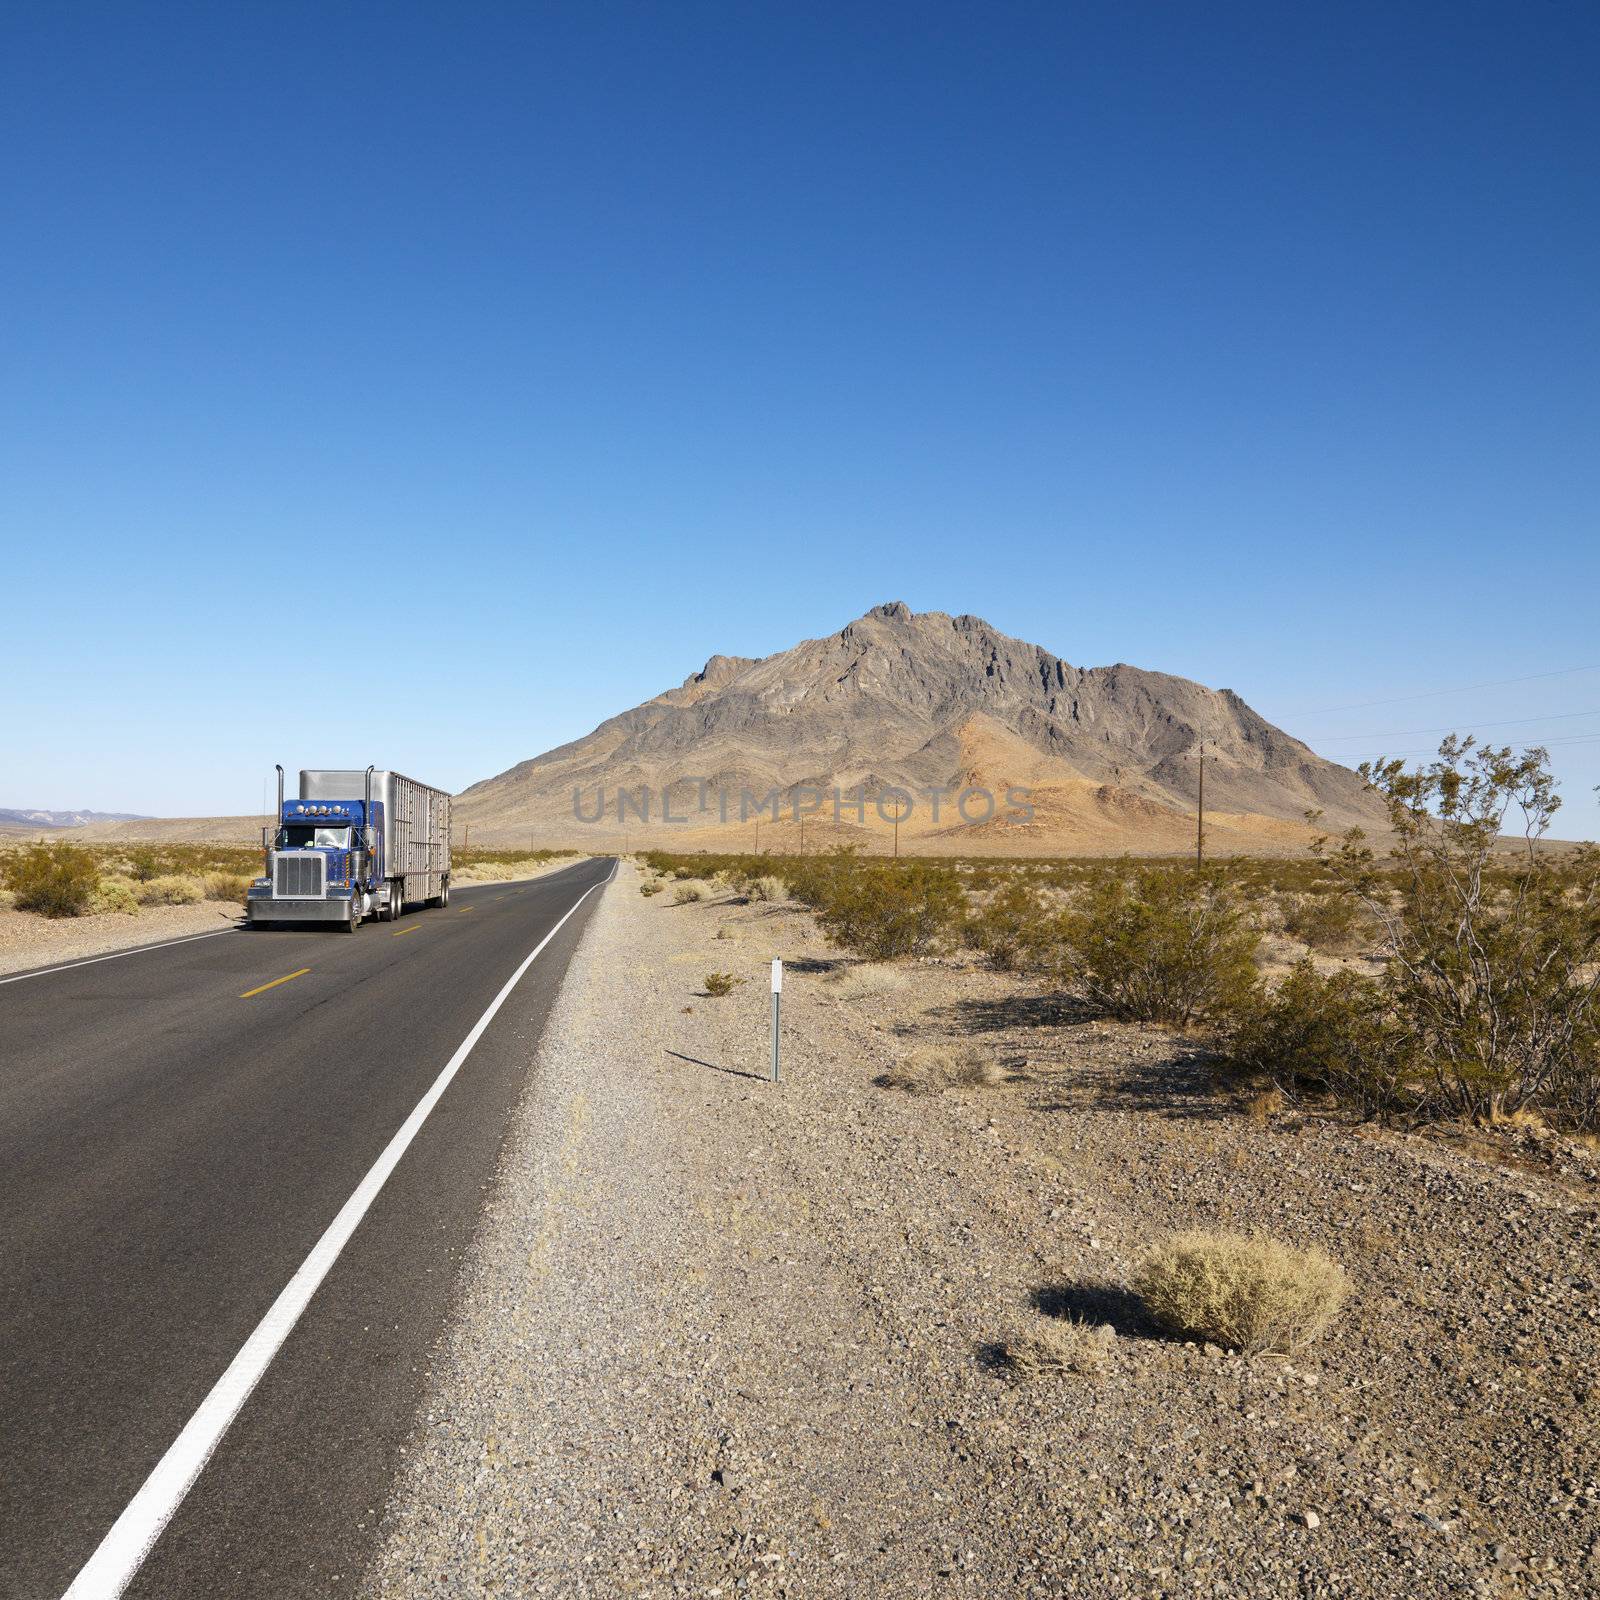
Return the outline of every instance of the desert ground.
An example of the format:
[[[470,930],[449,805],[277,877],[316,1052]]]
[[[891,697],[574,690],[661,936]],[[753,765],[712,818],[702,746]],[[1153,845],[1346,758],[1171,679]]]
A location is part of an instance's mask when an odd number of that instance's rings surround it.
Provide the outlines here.
[[[1530,1125],[1484,1132],[1393,1128],[1244,1095],[1193,1034],[1094,1020],[1036,983],[951,955],[886,966],[841,957],[794,904],[749,902],[724,885],[691,902],[637,892],[645,874],[627,863],[596,914],[540,1054],[391,1505],[366,1595],[766,1595],[1581,1596],[1600,1587],[1600,1164],[1595,1146]],[[1160,1332],[1128,1285],[1155,1237],[1195,1226],[1254,1230],[1329,1253],[1348,1273],[1351,1295],[1323,1337],[1298,1356],[1243,1355]],[[782,1081],[768,1083],[768,961],[786,960]],[[1074,1370],[1040,1371],[1028,1352],[1065,1341]],[[712,972],[735,980],[726,996],[707,993]]]

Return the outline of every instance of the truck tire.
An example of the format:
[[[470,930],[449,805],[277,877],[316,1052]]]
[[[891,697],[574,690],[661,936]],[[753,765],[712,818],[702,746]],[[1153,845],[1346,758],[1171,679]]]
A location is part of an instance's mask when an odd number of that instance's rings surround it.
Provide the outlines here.
[[[384,915],[386,921],[397,922],[403,913],[404,907],[403,879],[396,879],[390,881],[388,902]]]
[[[360,926],[362,921],[362,904],[360,896],[357,894],[352,896],[350,904],[350,914],[344,925],[344,930],[349,934],[354,934]]]

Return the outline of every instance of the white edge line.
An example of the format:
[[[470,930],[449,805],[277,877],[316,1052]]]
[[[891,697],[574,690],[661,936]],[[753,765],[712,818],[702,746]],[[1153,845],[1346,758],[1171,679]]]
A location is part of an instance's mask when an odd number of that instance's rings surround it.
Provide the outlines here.
[[[613,881],[616,864],[607,878],[585,890],[515,970],[334,1219],[68,1588],[62,1600],[115,1600],[134,1577],[220,1441],[439,1099],[522,976],[589,895]]]
[[[239,931],[236,926],[202,933],[175,940],[139,946],[61,965],[31,971],[0,978],[0,985],[44,976],[93,964],[171,947]]]

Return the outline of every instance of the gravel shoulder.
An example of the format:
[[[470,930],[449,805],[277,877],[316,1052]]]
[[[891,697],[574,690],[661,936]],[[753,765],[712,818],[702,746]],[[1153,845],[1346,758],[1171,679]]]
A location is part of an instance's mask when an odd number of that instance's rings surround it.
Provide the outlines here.
[[[1600,1588],[1600,1184],[1593,1152],[1529,1132],[1485,1150],[1288,1113],[1250,1119],[1215,1082],[1196,1044],[1162,1032],[1087,1022],[1010,978],[951,962],[862,977],[823,944],[806,914],[790,907],[644,899],[626,862],[594,915],[546,1034],[363,1589],[364,1595],[1239,1595],[1283,1596],[1582,1595]],[[1153,1236],[1192,1225],[1252,1228],[1323,1247],[1347,1265],[1355,1291],[1339,1322],[1311,1357],[1247,1359],[1153,1335],[1124,1283]],[[1104,1372],[1020,1380],[996,1350],[1014,1330],[1063,1315],[1111,1325],[1117,1336]],[[918,1097],[873,1082],[913,1048],[936,1041],[978,1051],[1007,1070],[998,1084]],[[767,960],[786,958],[784,1082],[766,1083]],[[722,1000],[701,992],[711,970],[748,979]]]

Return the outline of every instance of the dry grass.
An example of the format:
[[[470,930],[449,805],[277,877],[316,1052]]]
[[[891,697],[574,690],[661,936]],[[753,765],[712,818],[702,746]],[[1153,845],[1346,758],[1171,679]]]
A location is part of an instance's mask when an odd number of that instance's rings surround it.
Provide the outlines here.
[[[701,902],[707,898],[707,890],[702,884],[694,882],[682,882],[674,891],[671,904],[682,905]]]
[[[763,875],[750,880],[746,894],[752,902],[781,902],[787,898],[786,886],[781,878],[773,875]]]
[[[1008,1337],[1002,1347],[1006,1363],[1018,1375],[1031,1378],[1061,1374],[1092,1376],[1105,1371],[1116,1358],[1118,1350],[1115,1332],[1110,1326],[1067,1319],[1049,1319],[1039,1318]]]
[[[841,1000],[850,1001],[897,992],[906,986],[905,973],[892,967],[874,964],[861,964],[847,968],[829,980],[834,993]]]
[[[1343,1303],[1349,1288],[1343,1268],[1316,1248],[1298,1249],[1275,1240],[1233,1233],[1193,1231],[1175,1234],[1158,1243],[1140,1264],[1133,1286],[1157,1321],[1170,1332],[1250,1353],[1299,1351],[1322,1332]]]
[[[1008,1075],[1003,1067],[974,1048],[932,1043],[916,1048],[876,1080],[882,1086],[913,1094],[938,1094],[954,1088],[987,1087],[1006,1081]]]
[[[1248,1119],[1258,1125],[1267,1125],[1273,1117],[1284,1110],[1287,1102],[1281,1090],[1274,1087],[1254,1092],[1245,1097],[1240,1106]]]
[[[215,901],[242,904],[245,899],[251,880],[241,875],[220,871],[204,873],[203,879],[205,899]]]
[[[203,879],[188,875],[162,875],[132,884],[132,892],[141,905],[196,905],[206,898],[206,887]]]

